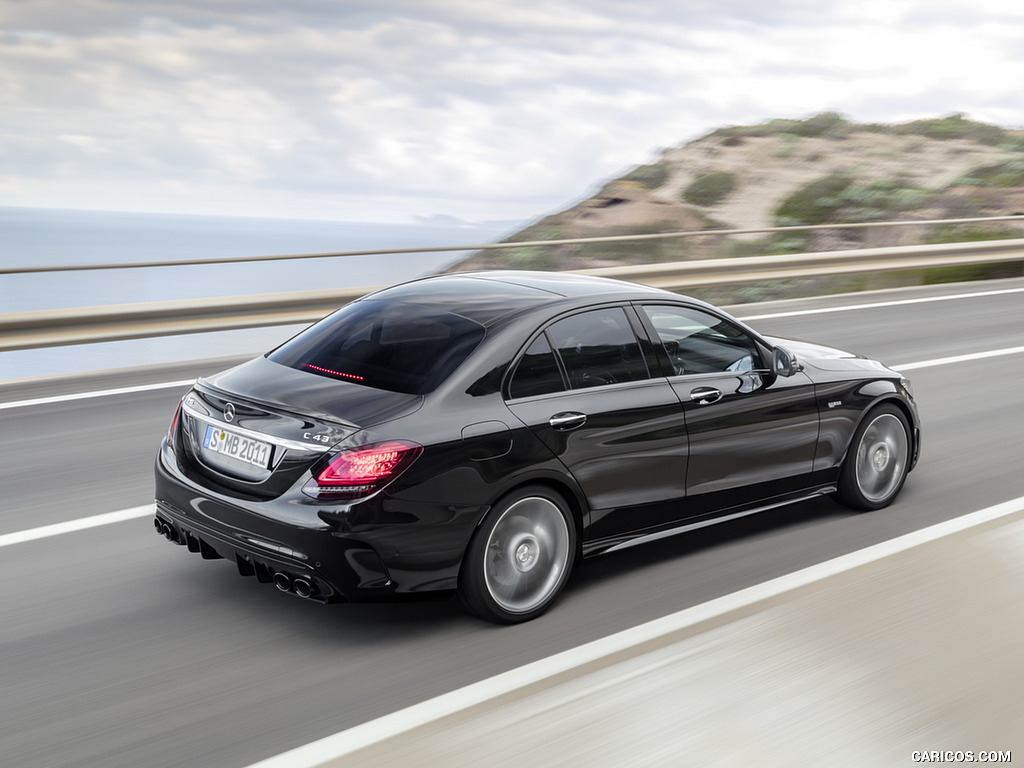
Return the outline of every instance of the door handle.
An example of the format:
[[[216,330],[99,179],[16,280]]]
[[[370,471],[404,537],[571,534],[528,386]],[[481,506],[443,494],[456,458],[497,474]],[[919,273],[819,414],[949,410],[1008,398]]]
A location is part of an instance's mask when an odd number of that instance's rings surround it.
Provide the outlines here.
[[[721,391],[712,387],[699,387],[692,390],[690,394],[690,400],[699,405],[706,405],[714,403],[720,400],[723,396]]]
[[[575,429],[584,425],[588,419],[585,414],[577,412],[562,412],[554,415],[549,419],[549,425],[556,430],[565,431]]]

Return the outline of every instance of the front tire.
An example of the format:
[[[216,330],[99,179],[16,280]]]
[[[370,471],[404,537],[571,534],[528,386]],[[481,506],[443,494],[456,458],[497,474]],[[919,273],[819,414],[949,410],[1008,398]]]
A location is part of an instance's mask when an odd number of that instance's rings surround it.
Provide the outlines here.
[[[902,489],[909,468],[911,439],[909,425],[905,415],[897,406],[883,403],[870,411],[855,432],[841,470],[836,498],[843,504],[859,510],[874,510],[888,506]]]
[[[525,622],[542,614],[555,600],[567,581],[576,553],[576,527],[565,500],[553,490],[540,486],[524,487],[505,497],[489,511],[471,540],[460,572],[458,594],[460,601],[469,611],[488,621],[507,624]]]

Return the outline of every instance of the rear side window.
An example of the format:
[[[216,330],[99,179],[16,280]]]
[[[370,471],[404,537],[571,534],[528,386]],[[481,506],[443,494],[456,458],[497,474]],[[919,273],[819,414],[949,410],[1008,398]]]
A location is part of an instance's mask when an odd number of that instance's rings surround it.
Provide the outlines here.
[[[572,389],[577,389],[647,379],[649,374],[636,337],[622,308],[616,307],[585,312],[562,319],[548,327],[547,334],[562,361]]]
[[[302,371],[385,390],[414,394],[425,394],[432,391],[455,371],[484,338],[485,330],[481,325],[458,315],[414,305],[392,302],[365,300],[350,304],[307,329],[268,355],[271,361]]]
[[[557,362],[545,335],[542,334],[531,344],[522,357],[510,382],[509,397],[515,398],[546,394],[564,390],[564,384]]]

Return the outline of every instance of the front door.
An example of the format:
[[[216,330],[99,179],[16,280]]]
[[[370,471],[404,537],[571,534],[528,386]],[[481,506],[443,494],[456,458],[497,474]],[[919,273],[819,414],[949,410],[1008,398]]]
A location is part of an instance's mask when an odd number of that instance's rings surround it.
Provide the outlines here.
[[[813,382],[801,372],[789,377],[772,376],[764,350],[747,331],[727,319],[701,309],[679,305],[645,305],[641,308],[667,355],[672,374],[668,380],[683,406],[689,440],[689,456],[686,481],[687,517],[700,516],[750,502],[799,490],[809,482],[818,435],[818,414]]]

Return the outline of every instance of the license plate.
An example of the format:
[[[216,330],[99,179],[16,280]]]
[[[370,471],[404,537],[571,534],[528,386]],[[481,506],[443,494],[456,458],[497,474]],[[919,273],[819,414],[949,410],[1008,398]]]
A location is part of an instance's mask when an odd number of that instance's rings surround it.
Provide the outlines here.
[[[211,425],[207,425],[203,443],[203,447],[211,451],[264,469],[269,467],[272,445],[261,441]]]

